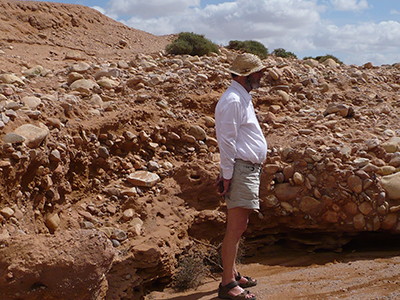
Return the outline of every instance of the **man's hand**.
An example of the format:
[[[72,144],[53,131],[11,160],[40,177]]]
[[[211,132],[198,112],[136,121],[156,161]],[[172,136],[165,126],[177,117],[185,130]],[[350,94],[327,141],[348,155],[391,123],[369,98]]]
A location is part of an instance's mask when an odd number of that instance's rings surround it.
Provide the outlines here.
[[[217,193],[219,196],[223,196],[228,192],[230,185],[231,179],[224,179],[223,177],[219,176],[216,181],[215,185],[217,189]]]

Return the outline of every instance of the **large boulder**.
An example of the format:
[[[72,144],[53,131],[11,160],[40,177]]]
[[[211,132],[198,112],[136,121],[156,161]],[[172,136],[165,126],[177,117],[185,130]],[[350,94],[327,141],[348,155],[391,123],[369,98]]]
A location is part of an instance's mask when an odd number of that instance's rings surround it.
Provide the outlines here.
[[[55,235],[34,235],[28,234],[20,235],[0,241],[0,281],[1,299],[23,299],[27,300],[40,299],[99,299],[100,295],[105,293],[107,282],[104,275],[110,270],[115,253],[112,244],[104,234],[93,230],[77,230]]]

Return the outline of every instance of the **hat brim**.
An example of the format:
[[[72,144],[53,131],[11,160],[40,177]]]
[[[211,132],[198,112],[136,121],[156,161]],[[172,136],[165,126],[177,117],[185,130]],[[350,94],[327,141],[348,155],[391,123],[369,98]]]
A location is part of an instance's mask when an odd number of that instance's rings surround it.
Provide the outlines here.
[[[264,66],[259,66],[245,73],[241,73],[237,71],[230,69],[228,69],[226,70],[232,74],[239,76],[248,76],[252,74],[263,70],[267,68],[267,67],[263,65]]]

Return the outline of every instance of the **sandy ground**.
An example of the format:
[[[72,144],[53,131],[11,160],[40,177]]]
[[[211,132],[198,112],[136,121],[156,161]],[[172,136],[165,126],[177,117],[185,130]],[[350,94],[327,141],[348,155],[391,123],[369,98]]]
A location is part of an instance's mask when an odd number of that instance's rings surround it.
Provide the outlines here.
[[[351,247],[340,253],[330,252],[308,253],[304,251],[286,249],[281,246],[276,246],[266,249],[255,258],[247,261],[240,266],[240,272],[258,279],[259,284],[250,290],[256,294],[258,299],[278,300],[289,299],[400,299],[400,252],[398,246],[385,246],[374,249],[371,245],[367,248]],[[171,289],[163,292],[154,292],[148,296],[146,300],[155,299],[184,300],[211,300],[218,299],[216,289],[218,285],[218,280],[210,279],[196,290],[180,293],[174,293]]]

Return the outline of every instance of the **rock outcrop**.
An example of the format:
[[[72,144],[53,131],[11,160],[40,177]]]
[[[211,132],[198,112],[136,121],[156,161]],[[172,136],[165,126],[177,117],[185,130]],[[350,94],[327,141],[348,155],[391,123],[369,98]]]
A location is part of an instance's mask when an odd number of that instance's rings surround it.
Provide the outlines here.
[[[94,230],[81,230],[79,231],[67,231],[54,235],[19,235],[9,238],[0,240],[0,288],[2,292],[1,299],[104,299],[108,288],[108,284],[105,275],[110,270],[116,251],[107,237]]]

